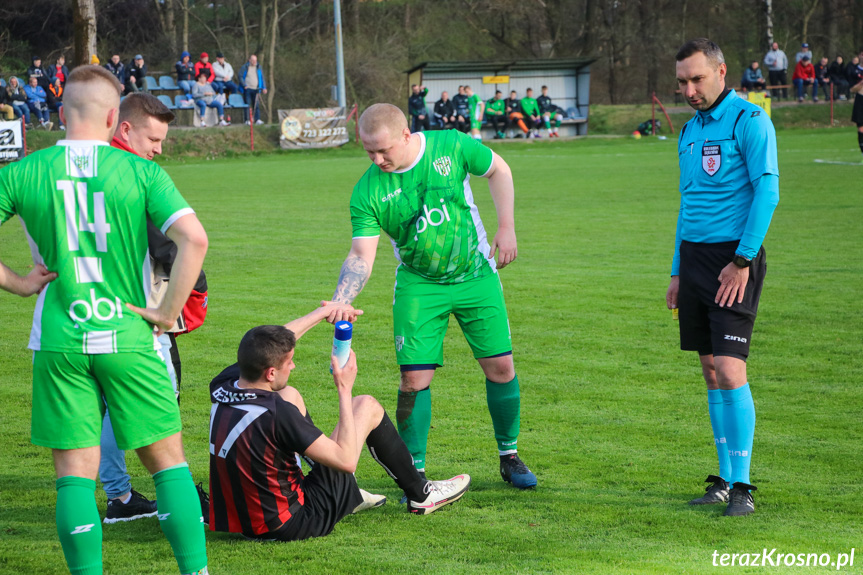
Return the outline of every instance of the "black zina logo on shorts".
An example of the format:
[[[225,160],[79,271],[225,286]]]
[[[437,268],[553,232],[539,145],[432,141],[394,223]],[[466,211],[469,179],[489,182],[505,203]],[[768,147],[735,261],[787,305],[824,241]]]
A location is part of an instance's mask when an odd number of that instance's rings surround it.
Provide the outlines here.
[[[709,176],[713,176],[720,168],[721,164],[721,147],[718,145],[704,145],[702,149],[702,168]]]

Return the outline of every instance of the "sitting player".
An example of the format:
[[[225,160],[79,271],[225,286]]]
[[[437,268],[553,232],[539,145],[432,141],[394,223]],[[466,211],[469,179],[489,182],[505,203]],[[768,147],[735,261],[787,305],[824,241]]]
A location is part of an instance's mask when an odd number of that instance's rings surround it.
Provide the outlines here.
[[[353,475],[365,440],[371,454],[406,493],[410,513],[429,514],[458,499],[469,489],[470,477],[464,474],[445,481],[427,481],[414,467],[411,455],[382,406],[372,396],[351,397],[357,373],[356,355],[352,352],[344,368],[332,357],[333,378],[339,395],[339,422],[328,438],[314,425],[299,392],[286,384],[292,370],[296,339],[329,315],[335,307],[341,308],[350,320],[362,312],[347,305],[330,303],[284,326],[273,325],[259,326],[248,331],[240,342],[236,363],[222,371],[211,383],[210,462],[211,508],[210,530],[240,533],[251,538],[286,541],[325,536],[332,531],[336,523],[363,503],[363,497]],[[314,463],[311,471],[305,477],[295,459],[295,452]]]
[[[544,85],[541,88],[541,95],[536,99],[542,116],[543,122],[548,133],[549,137],[559,137],[559,128],[562,122],[564,116],[564,112],[560,107],[553,104],[551,99],[548,95],[548,87]],[[552,118],[555,123],[554,127],[551,126]]]

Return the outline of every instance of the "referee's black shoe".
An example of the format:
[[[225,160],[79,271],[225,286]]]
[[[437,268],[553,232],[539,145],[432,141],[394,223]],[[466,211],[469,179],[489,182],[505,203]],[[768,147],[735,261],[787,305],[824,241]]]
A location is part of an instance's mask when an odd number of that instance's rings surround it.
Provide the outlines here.
[[[735,482],[731,491],[729,503],[724,513],[725,516],[744,516],[754,512],[754,501],[751,492],[757,490],[756,486],[740,482]]]
[[[715,475],[709,475],[705,481],[712,484],[705,488],[706,492],[704,496],[689,501],[689,505],[707,505],[711,504],[724,503],[729,501],[729,497],[730,487],[729,483],[720,477]]]

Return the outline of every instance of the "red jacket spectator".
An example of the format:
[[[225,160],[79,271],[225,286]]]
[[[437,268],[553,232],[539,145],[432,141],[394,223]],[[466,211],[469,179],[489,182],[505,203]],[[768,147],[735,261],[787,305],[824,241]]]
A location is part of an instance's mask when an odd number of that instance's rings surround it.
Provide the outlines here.
[[[808,59],[803,59],[796,65],[792,80],[809,80],[811,81],[815,79],[815,69],[810,60]]]
[[[200,56],[200,60],[195,63],[194,67],[195,75],[194,80],[200,75],[201,71],[206,71],[208,74],[208,83],[211,83],[215,78],[214,71],[212,65],[209,61],[208,54],[204,51]]]

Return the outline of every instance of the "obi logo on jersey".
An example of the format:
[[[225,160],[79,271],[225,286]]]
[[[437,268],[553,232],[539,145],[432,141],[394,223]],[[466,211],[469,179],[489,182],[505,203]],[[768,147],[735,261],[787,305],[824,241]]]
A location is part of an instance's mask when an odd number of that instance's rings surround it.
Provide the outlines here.
[[[115,297],[113,301],[107,298],[95,298],[95,289],[90,289],[90,301],[80,299],[72,302],[69,308],[69,313],[72,319],[78,323],[87,322],[94,316],[99,320],[104,321],[110,321],[116,314],[118,318],[123,319],[122,304],[119,298]],[[102,314],[101,310],[106,310],[106,314]],[[82,311],[83,315],[78,314]]]
[[[721,167],[721,147],[718,145],[704,145],[702,149],[702,168],[709,176],[713,176]]]
[[[414,239],[418,242],[418,235],[426,230],[428,226],[436,227],[440,225],[445,221],[451,221],[450,216],[444,203],[445,199],[441,199],[440,202],[442,204],[441,208],[434,208],[430,210],[424,203],[423,210],[424,215],[420,215],[416,222],[417,234]]]

